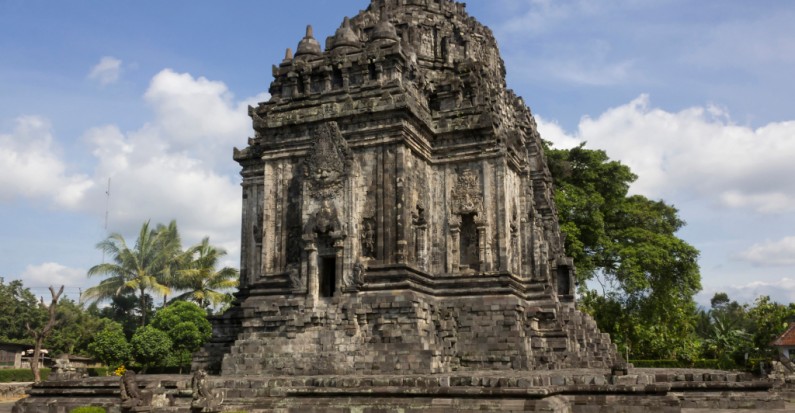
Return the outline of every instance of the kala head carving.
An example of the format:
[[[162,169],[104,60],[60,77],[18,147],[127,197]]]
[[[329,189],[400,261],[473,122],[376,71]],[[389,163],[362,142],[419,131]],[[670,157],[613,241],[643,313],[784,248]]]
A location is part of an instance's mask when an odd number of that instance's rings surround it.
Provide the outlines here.
[[[352,158],[352,153],[340,132],[336,122],[328,122],[319,126],[316,130],[314,143],[307,161],[307,177],[312,189],[312,195],[318,199],[327,199],[335,197],[341,189],[343,180],[349,175]]]

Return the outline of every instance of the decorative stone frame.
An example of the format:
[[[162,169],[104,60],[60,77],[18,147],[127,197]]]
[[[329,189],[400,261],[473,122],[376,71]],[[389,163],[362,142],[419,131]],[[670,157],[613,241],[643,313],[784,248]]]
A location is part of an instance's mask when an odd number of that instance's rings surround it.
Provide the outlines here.
[[[464,215],[472,215],[477,234],[478,246],[478,259],[474,271],[484,271],[487,257],[488,242],[486,238],[487,230],[487,222],[484,215],[483,198],[479,174],[471,169],[459,169],[457,180],[451,195],[451,212],[448,222],[449,242],[447,262],[447,272],[452,274],[468,272],[473,269],[469,266],[461,267],[461,252],[460,248],[462,223]]]
[[[309,298],[315,301],[321,298],[330,298],[344,291],[343,275],[344,273],[344,243],[345,235],[340,231],[334,231],[327,234],[333,242],[333,255],[335,259],[334,280],[334,293],[329,297],[322,297],[320,289],[321,279],[319,260],[327,255],[321,256],[317,244],[319,236],[317,232],[305,234],[304,238],[306,257],[306,272],[308,276],[308,292]]]
[[[351,286],[351,270],[354,244],[348,236],[348,223],[352,221],[351,208],[345,208],[345,205],[354,205],[352,184],[356,175],[355,163],[352,152],[335,122],[328,122],[320,125],[314,133],[314,141],[306,160],[303,194],[305,210],[303,214],[304,226],[302,240],[304,244],[302,271],[307,277],[307,299],[312,303],[316,303],[322,298],[330,298],[349,291]],[[333,293],[327,297],[323,296],[321,290],[321,275],[320,260],[326,257],[334,257],[334,280]],[[317,242],[326,236],[332,252],[324,254]],[[353,238],[358,238],[356,233]]]

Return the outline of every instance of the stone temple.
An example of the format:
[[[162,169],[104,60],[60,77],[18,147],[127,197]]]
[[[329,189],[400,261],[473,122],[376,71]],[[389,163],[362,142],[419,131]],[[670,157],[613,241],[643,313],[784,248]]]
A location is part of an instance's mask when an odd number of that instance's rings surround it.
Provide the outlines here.
[[[108,413],[134,412],[363,413],[404,412],[544,412],[567,413],[708,411],[715,408],[782,409],[786,405],[771,381],[751,379],[746,373],[694,370],[636,370],[622,360],[607,335],[599,332],[593,320],[575,308],[575,268],[566,254],[552,196],[552,184],[535,121],[524,101],[505,86],[505,68],[492,33],[465,12],[464,5],[450,0],[372,0],[367,9],[348,19],[322,45],[311,30],[274,70],[269,101],[249,109],[255,133],[244,149],[234,149],[234,158],[242,167],[241,282],[235,305],[215,321],[212,341],[193,357],[193,377],[126,374],[120,384],[118,378],[71,378],[67,373],[35,386],[14,406],[14,413],[66,413],[76,406],[103,406]]]
[[[534,118],[523,100],[506,87],[504,65],[492,32],[465,13],[464,5],[448,1],[404,0],[373,0],[368,9],[349,19],[322,46],[309,27],[294,54],[288,49],[284,60],[274,68],[269,101],[249,109],[255,133],[244,150],[235,150],[234,158],[243,168],[243,212],[240,305],[227,315],[222,325],[226,341],[216,340],[199,363],[224,375],[268,374],[431,373],[473,370],[511,370],[610,367],[618,358],[608,336],[599,332],[592,319],[574,309],[574,266],[565,253],[552,196],[552,185]]]

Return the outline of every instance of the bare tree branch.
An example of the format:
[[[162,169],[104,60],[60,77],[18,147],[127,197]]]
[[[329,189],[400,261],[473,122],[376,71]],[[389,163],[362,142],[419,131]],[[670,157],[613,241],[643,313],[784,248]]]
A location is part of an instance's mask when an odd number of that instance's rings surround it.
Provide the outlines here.
[[[64,290],[63,284],[57,293],[51,285],[49,288],[52,298],[52,300],[49,306],[45,305],[43,298],[41,296],[39,305],[48,311],[49,319],[40,331],[33,330],[30,326],[29,322],[26,322],[26,328],[35,341],[33,355],[31,361],[31,367],[34,377],[34,381],[38,383],[41,379],[39,368],[39,360],[43,343],[52,331],[57,322],[56,318],[57,314],[57,303]]]

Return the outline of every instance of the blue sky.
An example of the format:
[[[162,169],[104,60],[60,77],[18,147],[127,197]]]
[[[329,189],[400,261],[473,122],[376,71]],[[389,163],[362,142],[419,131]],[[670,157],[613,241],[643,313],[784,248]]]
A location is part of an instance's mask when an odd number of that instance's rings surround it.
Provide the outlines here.
[[[65,284],[71,296],[99,281],[85,278],[85,271],[103,258],[93,246],[105,236],[106,185],[110,177],[109,229],[133,239],[142,222],[177,219],[186,245],[205,237],[229,250],[229,264],[237,264],[240,202],[238,167],[231,159],[232,146],[242,147],[251,133],[245,106],[266,99],[272,64],[280,62],[287,47],[295,48],[309,23],[321,40],[332,34],[343,18],[367,7],[367,0],[105,2],[68,2],[29,0],[0,0],[0,233],[0,275],[7,280],[21,278],[41,295],[49,284]],[[762,293],[782,302],[795,301],[795,81],[795,3],[778,1],[582,0],[472,0],[466,9],[494,30],[507,66],[509,86],[524,98],[538,118],[542,135],[562,148],[584,141],[632,167],[640,177],[631,190],[675,205],[689,225],[679,235],[702,251],[701,262],[704,290],[697,299],[705,304],[715,291],[724,291],[737,300],[748,301]]]

